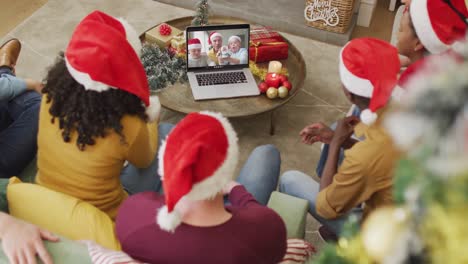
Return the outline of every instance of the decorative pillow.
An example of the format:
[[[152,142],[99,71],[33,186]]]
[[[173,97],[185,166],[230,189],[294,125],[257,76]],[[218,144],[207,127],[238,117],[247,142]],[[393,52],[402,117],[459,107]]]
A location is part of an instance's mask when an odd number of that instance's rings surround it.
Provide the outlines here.
[[[87,245],[88,251],[91,258],[93,264],[144,264],[140,262],[133,259],[125,253],[121,251],[116,251],[107,249],[97,244],[92,241],[79,241],[82,243]]]
[[[73,240],[92,240],[109,249],[120,250],[120,245],[116,237],[114,230],[114,223],[107,214],[88,203],[62,193],[54,191],[40,185],[27,183],[22,183],[18,178],[12,177],[7,188],[7,196],[10,214],[16,217],[32,223],[57,234]]]

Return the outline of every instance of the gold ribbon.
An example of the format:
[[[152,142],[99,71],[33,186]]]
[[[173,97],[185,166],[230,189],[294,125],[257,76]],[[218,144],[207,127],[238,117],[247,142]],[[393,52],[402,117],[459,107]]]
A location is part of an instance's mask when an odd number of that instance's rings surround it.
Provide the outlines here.
[[[258,52],[258,48],[261,46],[275,46],[287,44],[286,42],[270,42],[264,43],[260,41],[255,42],[251,41],[250,42],[250,46],[253,46],[255,49],[255,57],[254,61],[255,63],[257,62]]]

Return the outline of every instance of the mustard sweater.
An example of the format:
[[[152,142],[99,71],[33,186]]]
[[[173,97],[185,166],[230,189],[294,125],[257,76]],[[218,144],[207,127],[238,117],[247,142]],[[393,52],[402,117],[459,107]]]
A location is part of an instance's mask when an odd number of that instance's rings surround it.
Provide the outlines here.
[[[71,141],[67,143],[63,141],[57,119],[51,124],[52,117],[49,112],[50,104],[43,98],[40,110],[38,141],[38,171],[36,179],[37,183],[53,190],[64,193],[90,203],[108,214],[113,220],[116,216],[118,208],[127,196],[120,182],[120,176],[125,160],[140,168],[148,167],[156,156],[158,139],[157,123],[146,123],[137,116],[124,116],[121,121],[126,142],[121,142],[120,136],[112,130],[108,130],[108,135],[104,138],[95,139],[96,143],[92,146],[86,145],[85,150],[81,152],[76,145],[77,133],[73,132],[71,136]]]

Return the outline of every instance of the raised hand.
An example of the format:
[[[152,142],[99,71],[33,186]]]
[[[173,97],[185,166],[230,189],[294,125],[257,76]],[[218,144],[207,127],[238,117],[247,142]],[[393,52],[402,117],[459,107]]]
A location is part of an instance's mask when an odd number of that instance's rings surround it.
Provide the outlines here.
[[[333,137],[334,133],[335,132],[326,125],[321,122],[318,123],[314,123],[305,127],[300,133],[300,137],[301,137],[303,143],[308,144],[313,144],[317,142],[321,142],[326,144],[330,143]]]
[[[350,138],[354,131],[354,127],[360,122],[359,118],[355,116],[349,116],[338,121],[331,143],[337,144],[341,146],[344,143]]]

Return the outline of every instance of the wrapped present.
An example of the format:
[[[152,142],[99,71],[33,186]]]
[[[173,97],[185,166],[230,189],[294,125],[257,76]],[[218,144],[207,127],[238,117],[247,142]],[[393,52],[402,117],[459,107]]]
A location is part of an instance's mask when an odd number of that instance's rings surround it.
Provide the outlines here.
[[[170,44],[171,42],[170,46],[176,50],[181,51],[186,49],[186,40],[184,34],[180,34],[182,35],[175,36],[171,39]]]
[[[163,23],[153,28],[145,33],[145,41],[156,44],[160,47],[162,48],[166,48],[171,45],[171,40],[176,36],[181,35],[182,31],[178,29],[167,24]]]
[[[250,40],[253,41],[257,41],[261,39],[274,39],[278,41],[283,41],[283,39],[279,33],[275,31],[270,27],[263,26],[257,25],[252,25],[250,29]]]
[[[168,49],[169,54],[173,57],[174,56],[180,57],[184,59],[186,59],[187,53],[186,48],[185,50],[185,46],[183,49],[176,49],[171,46]]]
[[[250,41],[249,50],[249,59],[256,63],[269,61],[274,60],[282,60],[288,58],[288,49],[289,47],[286,41],[282,38],[279,42],[277,39],[261,39],[256,41]]]

